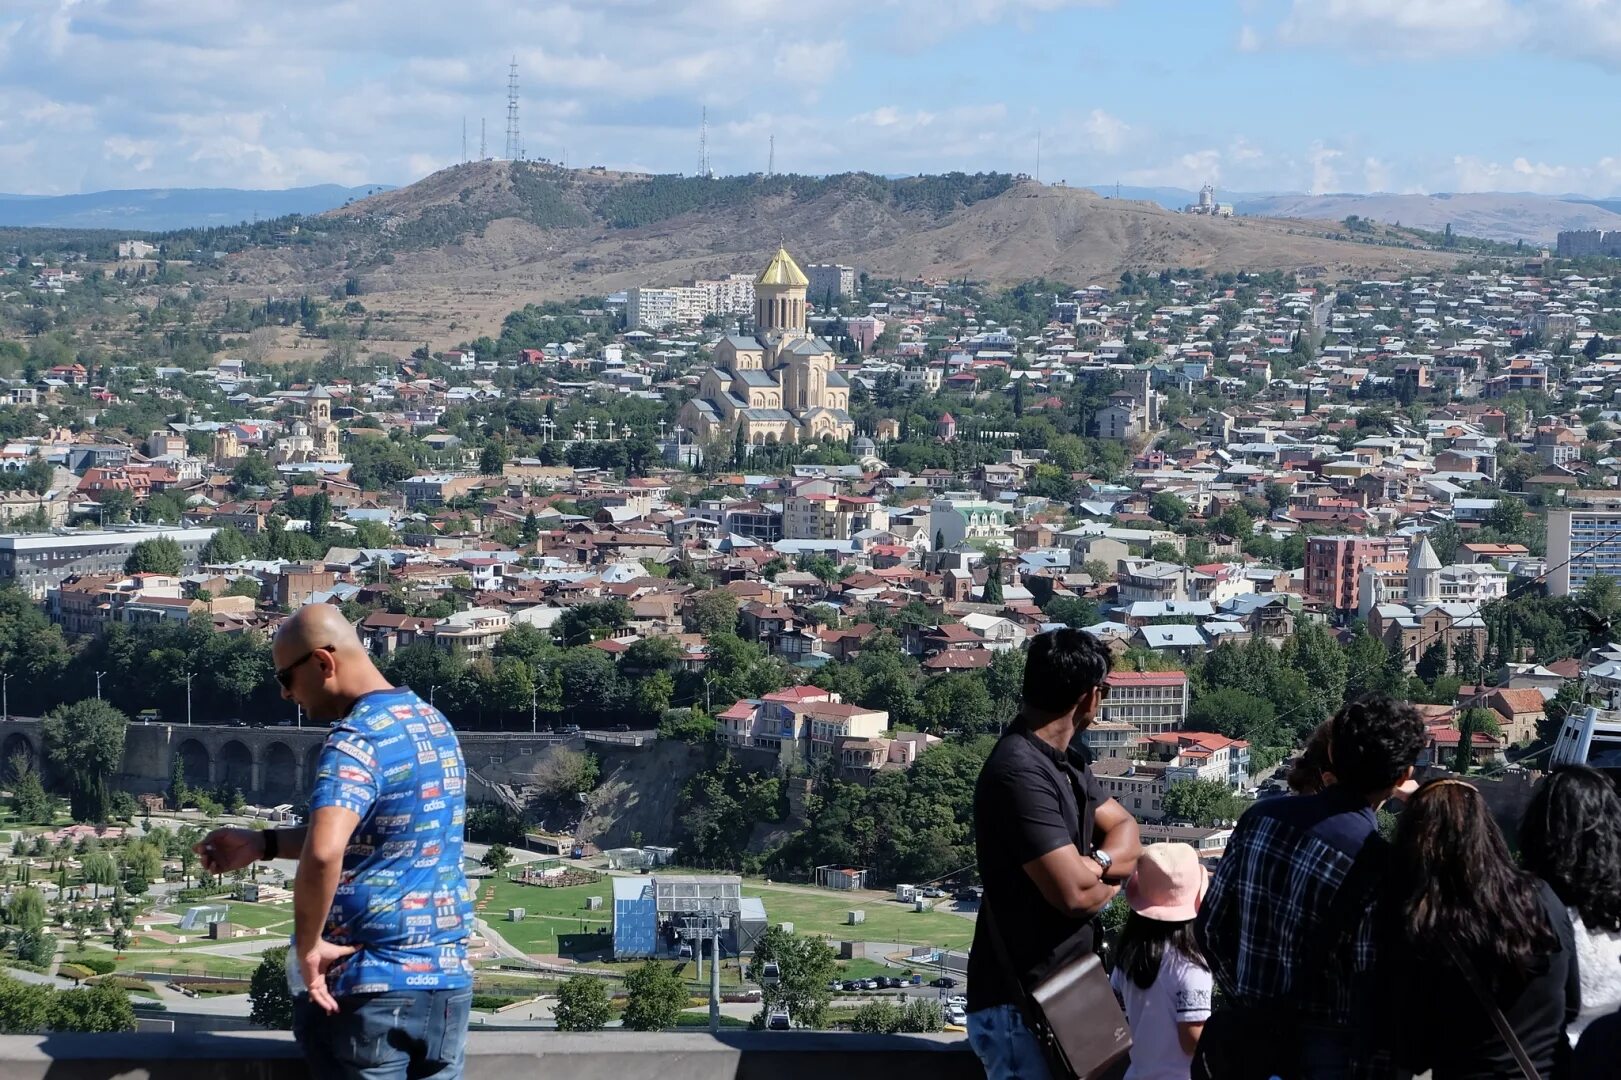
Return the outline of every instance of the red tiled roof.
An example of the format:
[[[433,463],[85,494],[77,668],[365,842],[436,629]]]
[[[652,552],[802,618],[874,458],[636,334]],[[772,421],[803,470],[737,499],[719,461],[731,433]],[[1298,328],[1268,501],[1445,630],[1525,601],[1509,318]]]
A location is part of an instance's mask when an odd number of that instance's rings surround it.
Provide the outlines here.
[[[1177,686],[1186,684],[1187,677],[1185,672],[1115,672],[1108,673],[1104,682],[1111,686]]]

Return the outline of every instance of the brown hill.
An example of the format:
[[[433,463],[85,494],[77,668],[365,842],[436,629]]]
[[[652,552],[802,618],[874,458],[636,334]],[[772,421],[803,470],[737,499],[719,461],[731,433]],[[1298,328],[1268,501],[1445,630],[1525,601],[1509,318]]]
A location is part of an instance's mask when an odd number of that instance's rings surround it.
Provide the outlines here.
[[[526,302],[605,293],[643,284],[674,284],[693,277],[753,270],[781,242],[802,262],[839,261],[884,278],[964,278],[1005,285],[1040,277],[1077,284],[1114,283],[1122,272],[1188,267],[1215,270],[1286,270],[1326,276],[1451,265],[1454,255],[1330,239],[1323,223],[1270,219],[1217,219],[1179,214],[1148,203],[1108,199],[1087,190],[1047,186],[1007,176],[950,176],[891,181],[869,176],[684,179],[486,161],[447,169],[408,187],[370,197],[308,223],[299,243],[247,251],[233,260],[234,278],[253,296],[268,286],[329,286],[356,275],[369,309],[388,308],[393,337],[455,341],[497,330],[502,316]]]

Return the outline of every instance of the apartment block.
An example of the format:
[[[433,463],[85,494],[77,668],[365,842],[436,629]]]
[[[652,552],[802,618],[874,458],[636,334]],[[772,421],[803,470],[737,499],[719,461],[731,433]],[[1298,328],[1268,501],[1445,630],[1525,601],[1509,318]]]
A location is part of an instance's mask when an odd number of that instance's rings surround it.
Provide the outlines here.
[[[1409,554],[1409,538],[1401,536],[1342,536],[1310,537],[1307,546],[1305,573],[1305,589],[1308,596],[1327,603],[1337,610],[1357,610],[1359,585],[1363,570],[1377,563],[1405,562]]]
[[[1550,595],[1558,597],[1579,593],[1593,577],[1603,575],[1621,581],[1621,499],[1597,501],[1585,508],[1553,509],[1548,512],[1546,528],[1546,559],[1550,568],[1547,583]]]
[[[807,298],[812,303],[822,303],[830,298],[834,300],[854,295],[855,289],[855,271],[853,267],[836,264],[810,264],[804,268],[808,279]]]
[[[1104,725],[1127,723],[1142,737],[1150,737],[1178,730],[1185,721],[1189,702],[1189,688],[1186,674],[1182,672],[1111,672],[1105,679],[1108,695],[1101,708],[1098,719]]]

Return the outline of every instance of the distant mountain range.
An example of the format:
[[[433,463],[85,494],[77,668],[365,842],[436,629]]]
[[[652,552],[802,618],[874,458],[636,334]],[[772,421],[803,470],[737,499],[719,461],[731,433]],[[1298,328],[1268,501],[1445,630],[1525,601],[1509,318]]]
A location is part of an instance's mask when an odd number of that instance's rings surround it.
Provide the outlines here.
[[[1392,225],[1396,224],[1441,233],[1450,224],[1456,234],[1502,241],[1552,245],[1559,231],[1579,229],[1621,229],[1621,199],[1595,199],[1573,194],[1555,196],[1526,193],[1353,194],[1308,195],[1296,193],[1234,192],[1217,189],[1216,200],[1233,205],[1237,215],[1339,221],[1353,215]],[[1123,187],[1118,188],[1120,198],[1151,201],[1171,209],[1179,209],[1197,201],[1197,191],[1166,187]],[[1109,197],[1116,193],[1114,185],[1096,185],[1091,189]]]
[[[331,184],[276,190],[218,188],[198,189],[174,188],[119,190],[57,196],[0,194],[0,226],[76,229],[110,229],[135,232],[157,232],[196,227],[230,226],[256,218],[271,218],[289,214],[319,214],[372,194],[392,190],[391,184],[350,187]]]

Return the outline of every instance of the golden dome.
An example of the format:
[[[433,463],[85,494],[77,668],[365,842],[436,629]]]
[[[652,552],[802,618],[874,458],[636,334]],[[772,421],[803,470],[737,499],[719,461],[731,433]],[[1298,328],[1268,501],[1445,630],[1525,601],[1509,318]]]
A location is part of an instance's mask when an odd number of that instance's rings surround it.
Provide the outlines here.
[[[770,286],[807,287],[809,283],[808,279],[783,246],[778,251],[756,281],[756,286]]]

